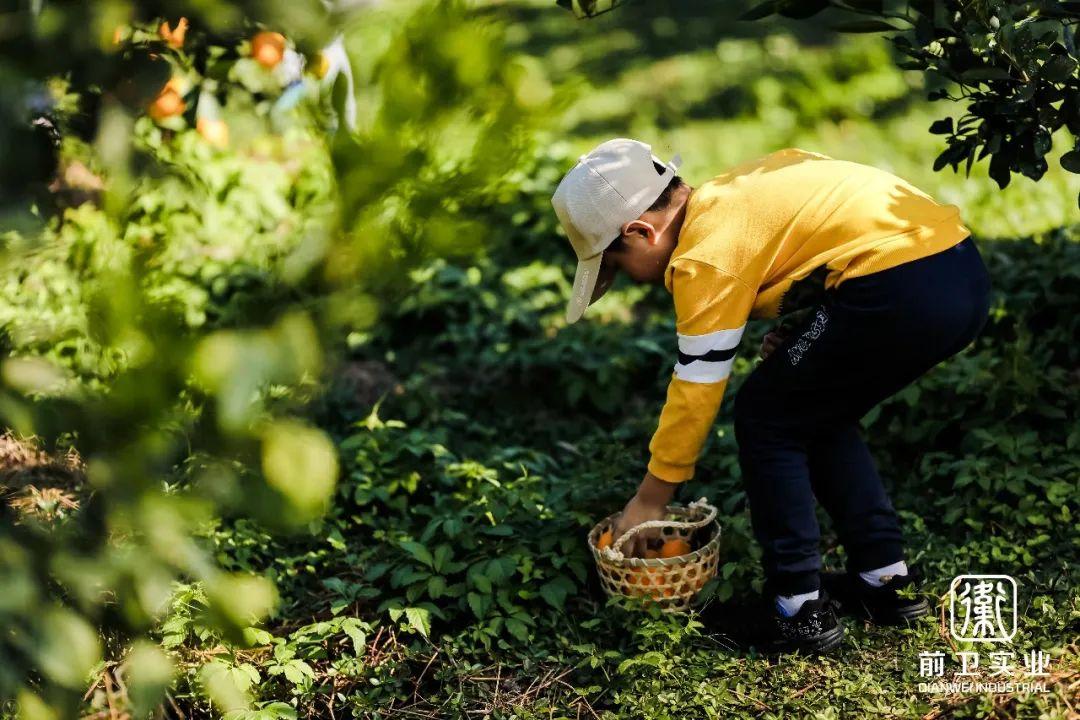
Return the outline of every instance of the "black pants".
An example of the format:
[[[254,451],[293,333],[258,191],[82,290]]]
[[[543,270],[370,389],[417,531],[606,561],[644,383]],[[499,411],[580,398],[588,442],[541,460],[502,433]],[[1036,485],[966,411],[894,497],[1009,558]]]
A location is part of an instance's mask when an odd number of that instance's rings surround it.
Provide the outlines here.
[[[832,518],[848,556],[848,570],[859,573],[904,559],[898,519],[856,424],[872,408],[972,342],[984,324],[989,308],[990,277],[971,238],[950,249],[885,271],[847,281],[826,294],[826,299],[747,379],[735,400],[735,429],[755,537],[763,548],[766,577],[771,592],[787,595],[813,591],[819,587],[820,553],[815,496]]]

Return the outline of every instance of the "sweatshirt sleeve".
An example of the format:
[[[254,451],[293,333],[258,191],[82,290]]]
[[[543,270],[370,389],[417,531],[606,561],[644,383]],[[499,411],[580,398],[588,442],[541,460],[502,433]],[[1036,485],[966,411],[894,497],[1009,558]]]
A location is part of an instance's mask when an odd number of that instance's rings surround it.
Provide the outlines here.
[[[683,260],[672,266],[670,281],[676,309],[678,344],[678,357],[658,426],[650,444],[651,459],[647,468],[653,475],[667,482],[683,482],[693,477],[696,462],[717,414],[737,349],[756,295],[753,290],[736,277],[705,263]]]

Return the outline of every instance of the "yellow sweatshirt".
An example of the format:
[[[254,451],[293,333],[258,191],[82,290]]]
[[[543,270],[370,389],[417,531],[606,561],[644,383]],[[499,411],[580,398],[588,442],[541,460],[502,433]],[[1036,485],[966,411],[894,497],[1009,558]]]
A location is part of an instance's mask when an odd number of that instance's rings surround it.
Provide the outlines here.
[[[824,274],[824,288],[832,288],[850,278],[871,274],[948,249],[969,235],[955,206],[939,204],[906,182],[882,170],[796,149],[785,149],[731,169],[695,190],[690,197],[678,243],[666,271],[665,283],[675,302],[679,353],[657,429],[651,441],[649,472],[667,482],[681,482],[693,477],[695,463],[713,424],[748,317],[771,318],[789,311],[800,287],[797,282]]]

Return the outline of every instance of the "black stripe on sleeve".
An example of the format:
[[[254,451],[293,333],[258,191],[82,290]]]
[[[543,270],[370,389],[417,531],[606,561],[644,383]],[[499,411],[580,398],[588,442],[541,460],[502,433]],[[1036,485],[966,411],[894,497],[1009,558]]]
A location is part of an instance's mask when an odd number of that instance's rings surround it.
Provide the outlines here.
[[[698,360],[710,362],[719,362],[728,360],[735,356],[737,348],[731,348],[727,349],[715,349],[701,355],[691,355],[678,351],[678,362],[683,365],[688,365]]]

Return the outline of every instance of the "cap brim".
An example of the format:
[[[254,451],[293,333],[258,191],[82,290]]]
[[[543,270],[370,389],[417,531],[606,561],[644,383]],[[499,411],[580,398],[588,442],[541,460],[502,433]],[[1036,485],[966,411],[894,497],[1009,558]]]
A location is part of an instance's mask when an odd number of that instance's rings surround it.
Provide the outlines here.
[[[614,283],[617,271],[615,266],[609,263],[601,265],[598,275],[598,280],[594,287],[591,298],[590,304],[596,303],[610,288]]]
[[[568,323],[573,323],[580,319],[593,298],[593,293],[599,278],[603,255],[600,253],[590,258],[579,260],[576,270],[572,294],[566,310],[566,319]]]

